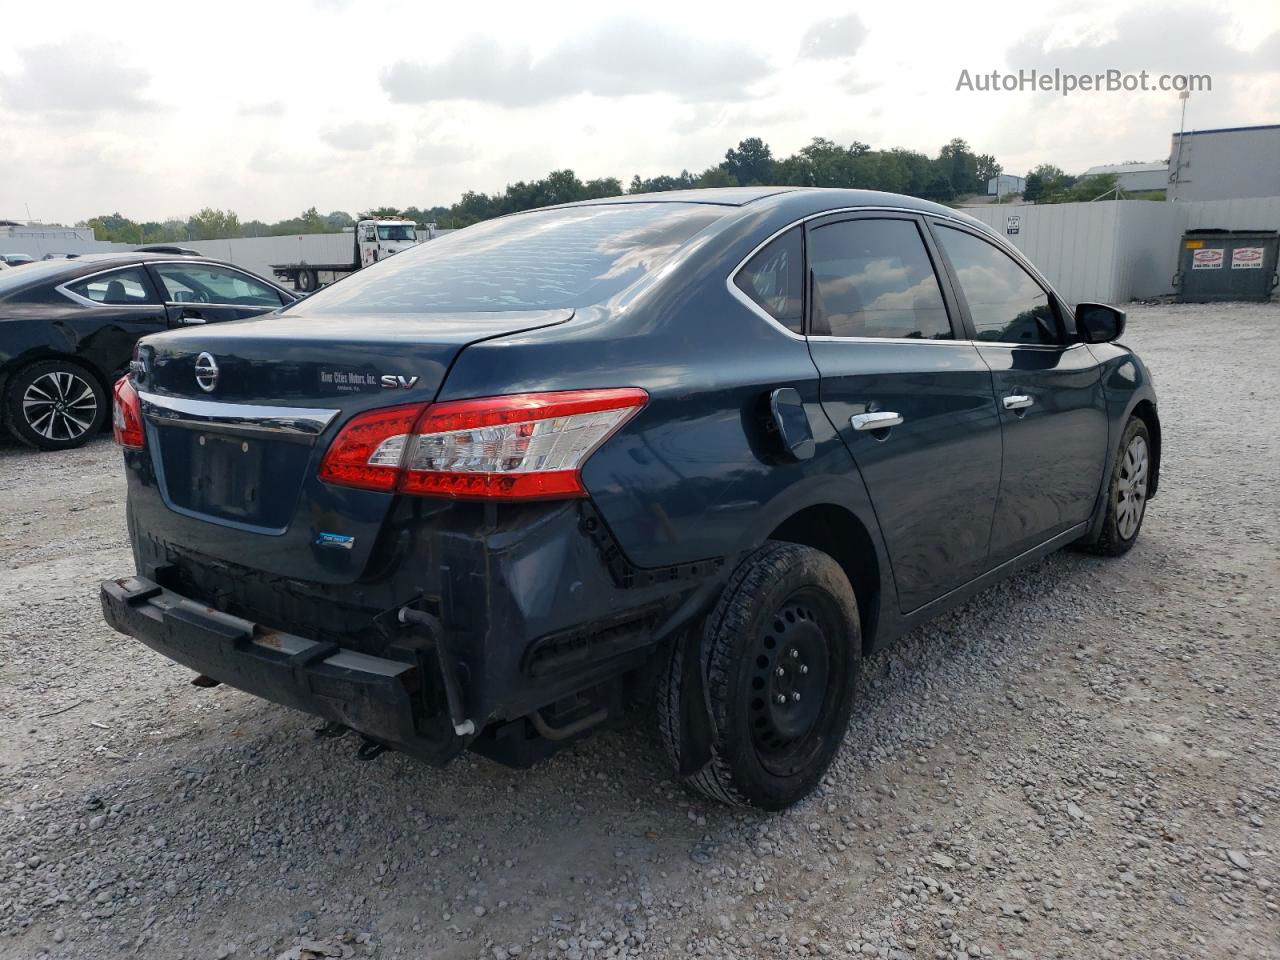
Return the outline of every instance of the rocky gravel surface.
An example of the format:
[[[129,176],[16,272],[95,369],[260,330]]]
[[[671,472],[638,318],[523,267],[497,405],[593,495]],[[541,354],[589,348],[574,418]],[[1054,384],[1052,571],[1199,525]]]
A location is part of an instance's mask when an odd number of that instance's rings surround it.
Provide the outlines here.
[[[0,443],[0,907],[0,957],[29,958],[583,958],[668,957],[1089,958],[1280,957],[1280,484],[1275,395],[1280,367],[1280,305],[1134,306],[1127,339],[1150,363],[1160,392],[1166,445],[1162,484],[1137,548],[1118,561],[1063,551],[914,633],[867,665],[848,742],[816,796],[782,815],[731,811],[693,798],[672,781],[659,747],[642,727],[600,735],[525,773],[467,757],[440,772],[393,754],[363,764],[350,740],[316,741],[313,719],[224,688],[195,689],[188,672],[105,628],[97,603],[97,580],[130,572],[118,455],[105,438],[75,452],[47,455]]]

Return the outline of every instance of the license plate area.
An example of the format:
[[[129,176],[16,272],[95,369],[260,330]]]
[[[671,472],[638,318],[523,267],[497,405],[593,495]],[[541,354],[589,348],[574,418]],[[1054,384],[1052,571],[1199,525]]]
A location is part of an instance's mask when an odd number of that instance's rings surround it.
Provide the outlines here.
[[[311,451],[310,447],[294,443],[179,427],[160,427],[159,432],[166,494],[174,505],[200,515],[278,530],[287,526],[295,508]]]

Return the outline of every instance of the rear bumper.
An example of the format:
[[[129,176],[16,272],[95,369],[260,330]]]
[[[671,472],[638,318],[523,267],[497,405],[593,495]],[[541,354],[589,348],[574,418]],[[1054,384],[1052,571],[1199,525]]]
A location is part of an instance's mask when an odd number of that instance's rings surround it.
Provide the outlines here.
[[[267,628],[178,595],[143,577],[102,582],[100,594],[105,619],[114,629],[135,638],[174,661],[247,693],[349,726],[371,738],[432,763],[442,763],[466,747],[466,739],[453,737],[445,744],[431,742],[418,731],[416,720],[423,682],[418,665],[370,655]]]

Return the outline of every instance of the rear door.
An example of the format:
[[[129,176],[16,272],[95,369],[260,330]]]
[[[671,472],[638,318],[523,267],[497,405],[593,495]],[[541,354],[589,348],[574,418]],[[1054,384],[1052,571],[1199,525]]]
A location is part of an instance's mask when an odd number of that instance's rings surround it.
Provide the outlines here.
[[[820,372],[822,405],[855,459],[868,489],[887,546],[902,611],[911,611],[980,574],[986,568],[990,527],[999,483],[1001,456],[999,422],[994,408],[991,373],[972,343],[963,341],[949,290],[939,277],[927,233],[916,216],[874,213],[836,216],[810,222],[806,238],[810,283],[808,331],[811,354]]]
[[[165,299],[169,325],[173,327],[197,325],[256,316],[279,308],[292,301],[290,297],[258,278],[234,268],[201,262],[175,261],[151,262],[148,267]]]
[[[992,372],[1003,437],[1003,471],[991,538],[992,563],[1001,563],[1088,519],[1101,483],[1108,443],[1108,427],[1099,366],[1086,345],[1069,342],[1061,304],[1024,266],[988,238],[975,231],[935,222],[931,227],[945,262],[949,265],[969,334]]]

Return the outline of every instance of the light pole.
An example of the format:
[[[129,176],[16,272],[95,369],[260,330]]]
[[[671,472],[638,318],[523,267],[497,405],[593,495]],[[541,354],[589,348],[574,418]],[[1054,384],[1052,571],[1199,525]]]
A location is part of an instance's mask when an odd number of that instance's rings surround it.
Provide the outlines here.
[[[1190,90],[1181,90],[1178,95],[1181,102],[1181,113],[1178,146],[1175,157],[1174,171],[1171,180],[1171,192],[1175,195],[1168,199],[1176,200],[1177,188],[1180,179],[1183,144],[1185,136],[1185,121],[1187,102],[1190,96]]]

